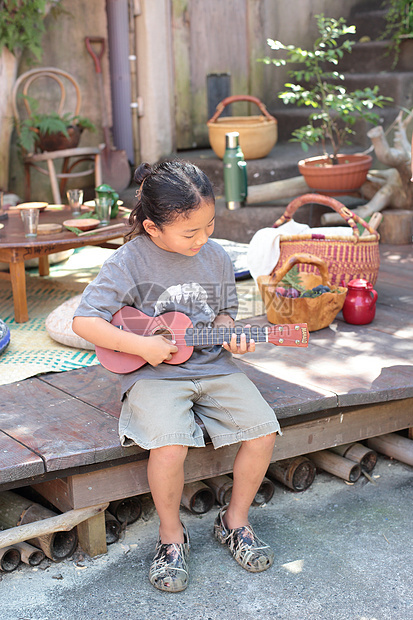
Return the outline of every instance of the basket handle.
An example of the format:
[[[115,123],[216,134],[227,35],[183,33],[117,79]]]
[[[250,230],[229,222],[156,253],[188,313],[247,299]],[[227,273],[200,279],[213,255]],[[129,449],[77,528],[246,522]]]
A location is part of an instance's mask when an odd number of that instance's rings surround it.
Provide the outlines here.
[[[357,223],[361,224],[370,233],[379,238],[379,233],[359,216],[351,211],[347,207],[337,200],[329,196],[325,196],[320,194],[313,194],[309,193],[298,197],[291,201],[287,206],[284,213],[273,225],[274,228],[277,228],[286,222],[291,220],[294,214],[300,206],[310,203],[314,203],[329,206],[341,216],[353,230],[353,234],[357,241],[359,239],[360,235]]]
[[[309,253],[299,253],[292,256],[277,270],[272,272],[270,283],[272,286],[276,286],[281,281],[294,265],[299,264],[311,264],[315,266],[319,269],[322,280],[322,284],[331,287],[331,282],[329,276],[328,268],[326,262],[322,259]]]
[[[262,113],[270,120],[276,120],[273,116],[269,114],[265,105],[257,98],[253,96],[249,95],[233,95],[235,96],[230,96],[224,99],[217,105],[216,110],[214,114],[208,122],[215,122],[222,112],[226,106],[232,103],[240,101],[248,101],[257,105]]]

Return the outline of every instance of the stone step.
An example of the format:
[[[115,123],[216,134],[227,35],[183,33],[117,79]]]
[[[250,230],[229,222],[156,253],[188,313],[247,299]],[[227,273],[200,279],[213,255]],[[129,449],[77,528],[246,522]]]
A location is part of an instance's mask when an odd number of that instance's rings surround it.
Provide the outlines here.
[[[253,160],[246,160],[248,185],[257,185],[299,176],[298,163],[301,159],[322,154],[321,146],[310,148],[308,152],[304,152],[300,144],[280,141],[276,144],[267,157]],[[213,185],[216,196],[224,196],[223,161],[217,157],[211,149],[198,149],[187,151],[180,151],[177,156],[181,159],[190,161],[199,167],[207,174]],[[358,145],[346,145],[341,152],[348,153],[361,152],[362,148]]]
[[[372,88],[375,86],[379,86],[379,93],[384,96],[392,97],[395,106],[399,106],[410,109],[413,107],[413,72],[398,72],[386,72],[374,74],[368,73],[349,73],[345,75],[345,83],[347,90],[351,91],[368,87]]]
[[[344,73],[358,73],[361,67],[364,73],[375,73],[389,72],[394,70],[399,71],[411,71],[413,64],[413,41],[406,41],[402,48],[400,56],[397,63],[393,69],[395,54],[390,47],[391,41],[369,41],[371,42],[356,43],[352,48],[351,53],[345,54],[337,66],[337,70]],[[404,45],[412,43],[412,48],[408,51],[409,45]]]
[[[297,108],[286,106],[283,108],[278,108],[275,110],[271,110],[271,114],[273,114],[278,122],[278,136],[279,142],[286,142],[290,140],[293,131],[298,128],[307,124],[310,108]],[[372,125],[362,120],[358,120],[354,127],[355,134],[352,139],[353,144],[360,148],[368,148],[371,143],[366,134],[369,129]],[[380,117],[380,122],[385,128],[389,127],[396,117],[399,110],[391,106],[385,108],[376,110]]]
[[[247,170],[248,186],[255,185],[291,178],[295,176],[299,176],[298,161],[304,157],[320,155],[320,149],[314,147],[310,149],[308,153],[304,152],[299,144],[277,142],[267,157],[253,160],[247,160]],[[183,151],[171,155],[170,159],[178,158],[186,161],[190,161],[203,170],[212,182],[216,196],[224,195],[223,162],[211,149],[205,148]],[[123,191],[120,197],[127,208],[133,208],[136,203],[136,185],[133,181],[129,188]],[[348,148],[346,152],[354,152]]]
[[[256,185],[289,178],[299,175],[298,166],[298,161],[303,158],[304,153],[300,145],[291,143],[285,143],[277,142],[267,157],[253,160],[247,160],[247,173],[248,185]],[[216,195],[219,196],[224,194],[223,166],[223,161],[215,155],[212,149],[196,149],[198,150],[180,151],[178,155],[180,159],[191,161],[205,172],[211,181]],[[318,149],[311,149],[310,155],[318,155]]]
[[[387,10],[383,6],[383,2],[374,0],[372,2],[360,3],[353,8],[348,19],[346,20],[348,25],[355,25],[356,29],[356,33],[355,37],[359,40],[362,37],[369,37],[372,39],[378,39],[385,29],[387,25],[386,18]]]

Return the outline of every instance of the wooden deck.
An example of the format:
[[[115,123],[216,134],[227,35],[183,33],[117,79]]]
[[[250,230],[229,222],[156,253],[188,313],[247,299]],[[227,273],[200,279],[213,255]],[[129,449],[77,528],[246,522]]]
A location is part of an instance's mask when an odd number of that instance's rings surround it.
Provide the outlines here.
[[[377,284],[378,300],[375,321],[367,326],[348,325],[339,317],[331,327],[311,334],[309,349],[280,348],[269,344],[259,345],[256,351],[238,361],[277,413],[283,432],[277,439],[272,460],[278,460],[411,427],[413,423],[413,246],[383,246],[381,250],[381,266]],[[118,441],[117,422],[120,411],[118,378],[99,366],[61,373],[51,373],[0,387],[0,491],[32,485],[61,511],[91,506],[149,491],[146,473],[147,452],[136,447],[122,448]],[[237,447],[224,447],[215,452],[210,443],[204,449],[190,449],[186,464],[186,482],[203,479],[231,471]],[[80,534],[81,546],[92,555],[105,550],[104,514],[100,512]],[[266,317],[258,317],[250,323],[264,324]]]

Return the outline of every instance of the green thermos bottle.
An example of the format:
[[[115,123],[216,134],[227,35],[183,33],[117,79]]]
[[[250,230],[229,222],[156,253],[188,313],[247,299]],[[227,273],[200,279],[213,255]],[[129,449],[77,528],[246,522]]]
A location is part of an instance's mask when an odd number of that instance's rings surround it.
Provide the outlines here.
[[[234,210],[242,207],[247,195],[247,171],[246,164],[243,153],[239,144],[239,132],[230,132],[226,134],[226,147],[223,159],[224,181],[226,206],[230,210]]]

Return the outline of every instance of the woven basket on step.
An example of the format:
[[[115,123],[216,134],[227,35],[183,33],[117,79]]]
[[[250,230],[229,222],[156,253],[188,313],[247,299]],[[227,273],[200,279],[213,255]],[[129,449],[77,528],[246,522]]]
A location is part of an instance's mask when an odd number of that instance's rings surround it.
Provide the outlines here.
[[[298,253],[309,253],[321,258],[326,262],[332,285],[341,285],[346,286],[349,281],[356,278],[364,278],[374,285],[377,279],[380,264],[379,245],[380,235],[362,219],[351,211],[336,199],[318,194],[306,194],[291,201],[281,217],[277,220],[273,226],[275,228],[292,219],[294,214],[299,207],[305,204],[314,203],[329,206],[338,213],[353,228],[353,234],[349,236],[339,236],[316,234],[280,235],[280,255],[274,270],[278,269],[287,261],[289,257]],[[308,273],[314,273],[315,269],[314,265],[300,265],[299,270]],[[360,236],[357,223],[361,224],[370,234],[364,236]]]
[[[245,160],[257,159],[266,157],[276,143],[278,136],[277,120],[271,115],[268,112],[265,105],[257,98],[249,95],[227,97],[217,105],[215,113],[207,123],[209,135],[209,139],[211,147],[219,158],[223,159],[225,151],[225,137],[226,133],[237,131],[239,134],[239,143]],[[262,113],[262,116],[228,117],[218,118],[226,106],[236,101],[248,101],[256,104]]]
[[[310,265],[319,271],[320,275],[305,273],[300,273],[300,279],[307,290],[321,284],[331,287],[328,270],[325,261],[310,254],[296,254],[288,259],[281,268],[270,275],[257,277],[257,282],[265,307],[268,321],[274,324],[281,324],[306,323],[310,332],[322,329],[330,325],[343,306],[348,289],[344,287],[335,287],[332,292],[327,292],[315,297],[305,297],[291,298],[282,296],[274,290],[294,265]]]

